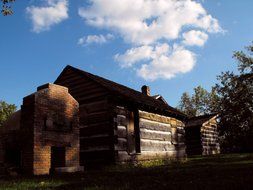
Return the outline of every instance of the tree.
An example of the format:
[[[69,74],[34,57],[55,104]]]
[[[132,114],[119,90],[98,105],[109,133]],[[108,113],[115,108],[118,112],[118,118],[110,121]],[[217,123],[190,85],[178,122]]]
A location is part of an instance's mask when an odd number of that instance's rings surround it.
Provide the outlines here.
[[[247,48],[247,53],[240,51],[235,52],[233,57],[237,60],[238,64],[238,74],[229,71],[221,73],[218,77],[220,84],[216,84],[216,89],[218,93],[219,97],[219,104],[220,122],[221,128],[222,146],[224,150],[231,151],[237,151],[244,152],[253,151],[253,56],[253,44]]]
[[[180,100],[178,108],[179,109],[183,112],[190,117],[197,116],[205,114],[209,114],[217,111],[217,101],[218,97],[214,88],[212,88],[211,92],[209,92],[202,87],[201,86],[197,86],[199,87],[194,88],[194,94],[191,96],[186,92],[183,93]]]
[[[4,122],[8,119],[8,117],[16,111],[16,106],[13,104],[9,104],[4,101],[0,101],[0,127],[2,127]]]
[[[13,11],[11,5],[15,0],[1,0],[2,2],[2,10],[1,11],[2,15],[7,16],[8,15],[12,15],[13,13]]]

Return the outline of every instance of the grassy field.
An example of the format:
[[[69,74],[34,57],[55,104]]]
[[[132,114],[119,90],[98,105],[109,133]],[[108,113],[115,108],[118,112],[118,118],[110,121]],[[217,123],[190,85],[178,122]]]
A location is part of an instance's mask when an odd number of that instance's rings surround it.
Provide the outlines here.
[[[22,190],[33,189],[50,190],[55,189],[78,190],[82,189],[95,190],[106,189],[110,190],[117,189],[153,189],[157,190],[162,189],[198,189],[202,190],[206,189],[210,189],[214,190],[219,189],[238,189],[242,190],[247,189],[253,189],[253,154],[231,154],[227,155],[223,155],[204,157],[197,157],[189,158],[188,161],[181,163],[167,163],[160,161],[155,161],[134,167],[128,166],[114,166],[96,170],[87,171],[82,174],[55,176],[49,176],[24,178],[17,177],[9,179],[0,179],[0,189],[5,189],[9,190],[18,189]]]

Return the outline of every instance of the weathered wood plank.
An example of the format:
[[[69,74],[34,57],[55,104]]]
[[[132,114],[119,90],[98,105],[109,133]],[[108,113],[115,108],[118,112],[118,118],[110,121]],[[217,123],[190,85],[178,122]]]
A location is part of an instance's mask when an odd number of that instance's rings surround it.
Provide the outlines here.
[[[83,100],[87,95],[87,97],[89,96],[93,96],[95,97],[99,95],[103,95],[108,94],[107,91],[103,90],[105,89],[97,88],[93,88],[95,89],[88,89],[81,91],[77,93],[77,92],[75,93],[71,91],[70,93],[77,99]]]
[[[117,130],[115,131],[117,131],[116,135],[120,138],[126,138],[127,136],[127,130],[125,126],[117,126]]]
[[[171,141],[171,132],[158,131],[154,130],[142,129],[140,129],[140,138],[142,139],[146,139],[166,141]]]
[[[90,138],[81,138],[80,141],[80,146],[87,147],[93,147],[99,145],[105,145],[110,144],[113,139],[110,138],[110,136],[90,136]]]
[[[123,115],[117,115],[117,118],[115,118],[118,126],[127,126],[128,124],[127,118],[122,116]]]
[[[110,128],[109,123],[96,123],[92,125],[87,126],[89,127],[80,128],[80,137],[82,137],[94,135],[109,133],[111,129]]]
[[[147,140],[141,139],[141,150],[144,151],[168,151],[175,150],[175,146],[170,143],[171,142],[163,141]]]
[[[101,111],[103,112],[97,112],[90,114],[87,115],[89,116],[82,116],[82,113],[80,113],[80,117],[81,116],[79,120],[81,125],[85,125],[89,124],[88,125],[105,122],[109,122],[111,118],[111,117],[107,112]]]
[[[99,145],[90,147],[90,146],[87,147],[80,144],[80,152],[88,152],[99,151],[110,150],[110,146],[108,145]]]
[[[153,121],[155,121],[163,123],[171,124],[171,118],[169,117],[162,116],[160,115],[147,112],[139,110],[139,117],[145,119]]]
[[[105,100],[99,100],[101,101],[96,101],[88,104],[84,104],[80,106],[80,113],[84,112],[85,113],[90,114],[96,112],[103,112],[101,111],[107,112],[109,107],[108,102]]]
[[[117,106],[117,107],[114,108],[115,113],[117,113],[117,115],[122,115],[126,116],[127,114],[127,112],[125,108]]]
[[[161,123],[152,121],[145,119],[140,118],[140,122],[139,123],[140,129],[145,128],[143,129],[155,130],[160,131],[169,132],[171,131],[171,127],[170,124]]]
[[[182,143],[185,142],[185,136],[182,134],[178,134],[178,137],[177,138],[179,143],[182,142]]]
[[[127,139],[123,138],[119,138],[118,137],[117,142],[115,145],[115,150],[119,150],[122,151],[122,150],[126,151],[127,149]]]

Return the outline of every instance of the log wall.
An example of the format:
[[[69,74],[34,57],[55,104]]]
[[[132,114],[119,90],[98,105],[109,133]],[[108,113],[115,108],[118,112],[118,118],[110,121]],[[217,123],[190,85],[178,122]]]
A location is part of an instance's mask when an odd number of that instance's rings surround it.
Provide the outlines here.
[[[128,147],[128,134],[129,116],[129,112],[126,107],[120,106],[116,106],[114,110],[115,113],[114,118],[114,128],[115,142],[114,146],[115,150],[115,158],[116,162],[126,162],[131,161],[131,156],[130,151]]]
[[[139,125],[140,127],[140,138],[141,154],[139,157],[140,160],[163,158],[171,158],[175,157],[180,158],[185,157],[184,131],[184,123],[174,118],[164,116],[143,111],[139,111],[139,115],[140,121]]]
[[[218,139],[217,123],[215,119],[216,118],[212,118],[212,119],[205,123],[203,125],[201,129],[201,135],[202,147],[203,151],[202,154],[205,155],[216,154],[220,153],[220,147]]]
[[[187,126],[185,129],[186,135],[186,143],[187,147],[186,149],[187,155],[205,155],[216,154],[220,153],[220,147],[218,139],[218,133],[217,126],[216,117],[213,117],[205,122],[200,124]]]
[[[59,84],[68,87],[70,93],[79,103],[80,115],[79,119],[80,125],[80,164],[83,165],[91,163],[104,162],[110,162],[114,160],[114,151],[113,126],[113,118],[111,113],[111,108],[108,102],[108,91],[100,85],[95,82],[84,77],[78,75],[72,71],[68,71],[57,80],[57,84]]]

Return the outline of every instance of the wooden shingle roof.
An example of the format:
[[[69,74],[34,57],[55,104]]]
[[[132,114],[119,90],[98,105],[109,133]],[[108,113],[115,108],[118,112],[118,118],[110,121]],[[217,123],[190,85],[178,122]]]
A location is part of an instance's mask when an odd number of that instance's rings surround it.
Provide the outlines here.
[[[60,78],[65,72],[66,71],[70,70],[83,77],[86,77],[94,81],[99,84],[105,88],[109,91],[125,100],[127,100],[127,102],[131,102],[139,108],[147,109],[151,109],[153,112],[176,117],[176,118],[185,119],[187,118],[187,116],[178,110],[159,100],[154,98],[155,97],[145,95],[140,92],[125,86],[112,81],[93,74],[87,72],[68,65],[64,69],[60,75],[56,80],[55,83],[59,82]]]

